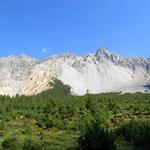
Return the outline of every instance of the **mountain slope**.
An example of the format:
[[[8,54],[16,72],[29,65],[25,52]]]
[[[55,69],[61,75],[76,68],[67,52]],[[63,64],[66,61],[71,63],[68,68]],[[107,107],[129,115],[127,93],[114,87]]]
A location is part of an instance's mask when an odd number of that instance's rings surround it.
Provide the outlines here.
[[[51,83],[57,78],[65,84],[70,85],[73,94],[82,95],[88,91],[92,93],[97,93],[115,91],[121,91],[125,92],[127,91],[132,92],[149,90],[149,86],[150,80],[150,58],[127,58],[121,57],[113,53],[108,52],[104,49],[100,49],[94,54],[90,54],[82,56],[77,56],[73,54],[67,53],[62,54],[57,56],[52,56],[47,59],[43,60],[37,60],[24,55],[18,56],[10,56],[6,58],[0,58],[0,94],[4,95],[11,95],[22,94],[29,95],[36,94],[49,89],[53,87]]]

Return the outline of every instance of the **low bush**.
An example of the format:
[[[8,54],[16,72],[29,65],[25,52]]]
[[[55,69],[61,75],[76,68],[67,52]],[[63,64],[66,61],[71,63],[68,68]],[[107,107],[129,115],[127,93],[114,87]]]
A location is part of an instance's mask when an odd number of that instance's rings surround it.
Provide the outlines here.
[[[118,131],[118,135],[119,135],[125,138],[125,140],[130,142],[133,143],[137,150],[138,149],[146,150],[150,149],[150,122],[146,121],[132,121],[120,127]]]
[[[6,139],[2,142],[2,146],[4,150],[17,150],[18,148],[17,149],[18,146],[16,138],[9,138],[7,139]]]
[[[39,144],[34,142],[33,141],[29,139],[30,140],[27,140],[25,141],[23,146],[23,150],[41,150],[42,149],[42,145]]]
[[[115,143],[115,137],[113,133],[106,128],[105,128],[101,126],[97,123],[92,123],[92,125],[91,125],[85,129],[84,133],[79,137],[78,142],[78,148],[76,149],[81,150],[115,150],[116,148],[114,141]]]

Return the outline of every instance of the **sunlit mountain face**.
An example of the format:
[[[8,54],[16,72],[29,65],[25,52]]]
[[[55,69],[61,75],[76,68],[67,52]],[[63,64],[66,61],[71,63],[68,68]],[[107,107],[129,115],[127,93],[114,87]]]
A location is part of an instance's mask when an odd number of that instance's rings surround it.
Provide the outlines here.
[[[12,96],[17,94],[22,95],[30,95],[37,94],[48,89],[53,88],[51,84],[56,78],[60,80],[65,84],[70,85],[73,94],[80,95],[84,95],[87,91],[91,93],[114,92],[138,92],[136,91],[145,92],[149,92],[150,88],[150,58],[127,58],[119,56],[104,49],[98,49],[95,54],[87,54],[80,56],[75,55],[70,53],[65,53],[58,55],[53,55],[46,59],[40,60],[35,59],[25,55],[17,56],[11,56],[4,58],[0,58],[0,95],[8,95]]]

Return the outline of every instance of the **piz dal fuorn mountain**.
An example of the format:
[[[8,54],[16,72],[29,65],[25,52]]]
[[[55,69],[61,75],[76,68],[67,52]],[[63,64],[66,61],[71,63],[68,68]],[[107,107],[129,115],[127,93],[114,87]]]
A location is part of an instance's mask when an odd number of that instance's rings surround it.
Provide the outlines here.
[[[52,56],[48,58],[43,60],[39,60],[31,58],[25,55],[17,56],[10,56],[6,58],[0,58],[0,95],[8,95],[12,96],[17,94],[22,95],[31,95],[36,94],[48,89],[52,88],[50,83],[56,78],[60,80],[65,84],[70,85],[73,94],[81,95],[86,94],[87,90],[91,93],[112,92],[112,91],[116,92],[120,91],[125,92],[138,92],[136,91],[145,92],[150,92],[150,58],[129,58],[121,57],[113,53],[108,52],[104,49],[100,49],[94,54],[89,54],[81,56],[77,56],[69,53],[65,53],[60,55]]]

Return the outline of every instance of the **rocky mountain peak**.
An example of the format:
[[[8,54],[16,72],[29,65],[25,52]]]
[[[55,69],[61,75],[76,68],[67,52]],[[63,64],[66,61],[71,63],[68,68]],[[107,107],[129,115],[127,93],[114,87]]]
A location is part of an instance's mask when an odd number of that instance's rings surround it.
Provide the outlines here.
[[[113,53],[112,53],[103,48],[99,48],[101,49],[98,49],[95,55],[98,61],[102,61],[109,60],[107,61],[117,62],[120,58],[117,54]]]
[[[60,57],[69,58],[75,58],[76,56],[76,55],[70,52],[65,52],[59,55]]]
[[[103,55],[110,55],[110,52],[108,51],[104,48],[99,48],[96,52],[95,56],[96,54],[96,56]]]
[[[22,54],[18,56],[19,59],[27,61],[37,61],[37,59],[31,57],[25,54]]]
[[[150,83],[150,59],[142,58],[131,58],[121,57],[104,49],[98,49],[95,54],[90,54],[79,56],[67,52],[56,56],[51,56],[47,59],[43,60],[37,60],[28,56],[24,55],[16,56],[11,56],[3,58],[0,58],[0,94],[10,95],[21,94],[29,95],[36,94],[42,91],[52,88],[50,83],[56,78],[62,81],[63,83],[71,86],[73,93],[77,94],[82,95],[86,93],[87,89],[92,93],[96,93],[114,91],[125,91],[125,89],[132,91],[143,90],[144,85]]]

